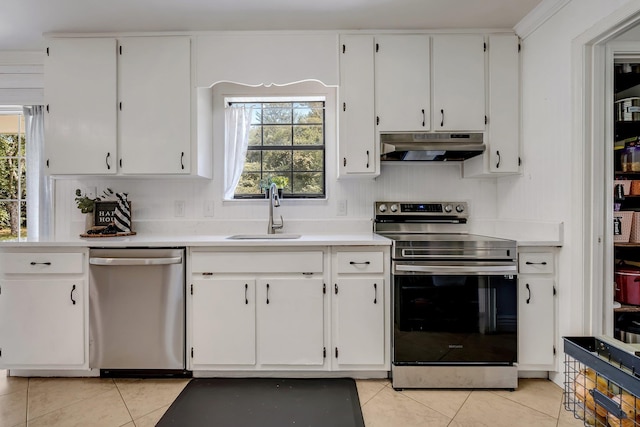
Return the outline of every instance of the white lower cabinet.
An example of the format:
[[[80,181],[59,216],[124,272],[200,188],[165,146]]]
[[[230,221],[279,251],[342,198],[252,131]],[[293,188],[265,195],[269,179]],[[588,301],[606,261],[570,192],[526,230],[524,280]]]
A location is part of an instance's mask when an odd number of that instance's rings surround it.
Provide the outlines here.
[[[266,248],[190,249],[190,289],[187,307],[189,369],[196,371],[258,372],[275,371],[388,371],[390,366],[389,248],[321,247],[270,250]]]
[[[389,257],[388,248],[375,248],[354,247],[336,249],[332,255],[332,264],[333,278],[331,291],[332,295],[332,370],[389,370],[390,362],[390,336]]]
[[[190,348],[190,370],[326,370],[326,314],[327,310],[324,271],[325,249],[281,251],[271,251],[252,248],[248,251],[236,250],[191,250],[191,292],[187,308]]]
[[[192,352],[192,364],[197,365],[207,364],[224,365],[246,365],[253,366],[256,362],[256,319],[255,280],[251,279],[193,279],[191,288],[192,300],[192,342],[197,351]]]
[[[260,366],[323,366],[325,361],[324,350],[324,301],[323,280],[319,278],[283,278],[261,279],[257,281],[257,298],[258,358]]]
[[[555,253],[553,248],[520,248],[518,256],[519,271],[518,282],[518,326],[518,368],[522,371],[536,371],[555,370],[556,352],[556,320],[556,288]]]
[[[13,252],[5,250],[0,252],[0,264],[2,268],[0,275],[0,369],[87,369],[88,352],[87,309],[88,303],[86,267],[86,252],[66,253],[28,252]]]
[[[385,336],[384,315],[385,311],[384,284],[384,279],[356,278],[338,279],[334,285],[333,314],[335,318],[335,326],[333,340],[334,346],[333,355],[338,366],[345,367],[356,365],[383,365],[385,361]]]

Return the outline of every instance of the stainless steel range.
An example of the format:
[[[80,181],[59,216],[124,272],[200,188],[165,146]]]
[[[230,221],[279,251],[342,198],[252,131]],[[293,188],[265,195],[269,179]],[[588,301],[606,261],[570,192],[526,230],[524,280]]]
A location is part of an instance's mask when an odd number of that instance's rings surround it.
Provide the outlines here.
[[[392,240],[393,326],[392,384],[394,388],[517,388],[517,312],[516,241],[468,234],[468,205],[464,202],[375,202],[374,231]]]

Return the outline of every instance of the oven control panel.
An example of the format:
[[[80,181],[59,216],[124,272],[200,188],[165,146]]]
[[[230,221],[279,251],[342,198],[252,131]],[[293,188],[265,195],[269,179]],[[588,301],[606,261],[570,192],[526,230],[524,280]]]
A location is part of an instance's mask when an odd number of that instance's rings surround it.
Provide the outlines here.
[[[468,206],[466,202],[405,202],[381,201],[375,203],[375,215],[391,215],[432,216],[443,216],[464,217],[468,217]]]

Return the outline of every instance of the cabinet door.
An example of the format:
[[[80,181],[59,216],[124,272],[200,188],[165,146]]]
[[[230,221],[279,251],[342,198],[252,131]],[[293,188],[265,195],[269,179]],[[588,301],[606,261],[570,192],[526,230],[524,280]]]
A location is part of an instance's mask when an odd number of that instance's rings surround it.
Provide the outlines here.
[[[341,36],[340,59],[339,153],[339,172],[341,176],[356,175],[377,176],[379,160],[377,156],[374,122],[374,36],[362,35]]]
[[[549,278],[538,278],[525,275],[521,275],[518,279],[519,285],[519,311],[518,315],[519,321],[519,338],[518,361],[520,365],[552,365],[554,361],[554,322],[555,316],[554,299],[554,280]]]
[[[422,131],[430,129],[430,89],[430,70],[429,37],[425,35],[386,35],[376,37],[375,70],[375,87],[376,109],[378,122],[377,129],[381,131]]]
[[[257,288],[258,362],[262,365],[310,365],[320,366],[324,364],[324,305],[323,280],[314,278],[276,278],[257,280]]]
[[[119,165],[122,173],[131,174],[190,174],[190,98],[190,39],[186,37],[131,37],[119,39],[119,58],[118,91],[119,105]]]
[[[191,322],[193,355],[192,364],[197,365],[255,365],[255,280],[235,279],[203,279],[193,281],[192,311]]]
[[[334,286],[333,294],[334,300],[335,331],[333,355],[339,365],[381,365],[385,362],[384,351],[384,279],[355,278],[353,279],[341,279]]]
[[[432,52],[433,72],[433,126],[435,131],[483,131],[485,127],[485,67],[484,36],[480,35],[437,35],[432,38],[433,48]]]
[[[54,367],[58,369],[69,368],[82,368],[85,364],[85,283],[81,280],[5,280],[0,282],[0,366],[4,368],[33,368]]]
[[[518,37],[509,35],[497,35],[489,37],[489,119],[487,143],[489,154],[489,171],[497,173],[514,173],[519,171],[519,153],[520,95]]]
[[[45,116],[45,145],[47,172],[51,174],[116,174],[116,40],[109,38],[68,38],[48,40],[48,54],[45,58],[45,98],[47,112]]]

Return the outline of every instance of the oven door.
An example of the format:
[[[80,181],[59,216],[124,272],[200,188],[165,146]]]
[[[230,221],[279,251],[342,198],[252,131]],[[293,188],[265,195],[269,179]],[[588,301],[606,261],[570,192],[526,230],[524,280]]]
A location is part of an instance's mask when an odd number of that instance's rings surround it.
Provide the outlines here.
[[[393,305],[394,309],[393,360],[394,365],[468,365],[472,364],[511,365],[517,361],[517,285],[516,266],[514,262],[478,263],[467,263],[457,266],[451,263],[436,265],[426,262],[416,262],[402,263],[394,261],[393,270]]]

